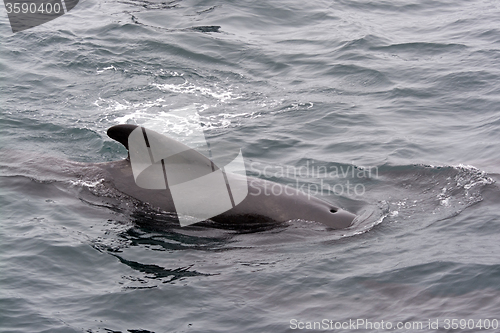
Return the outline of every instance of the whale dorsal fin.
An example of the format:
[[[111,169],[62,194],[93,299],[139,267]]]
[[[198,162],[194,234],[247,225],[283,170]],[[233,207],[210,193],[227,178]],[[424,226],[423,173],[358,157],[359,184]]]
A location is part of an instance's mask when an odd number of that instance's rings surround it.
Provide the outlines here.
[[[127,148],[127,151],[129,149],[128,144],[128,138],[132,131],[136,129],[139,126],[134,125],[124,124],[122,125],[118,125],[110,127],[107,131],[107,135],[111,138],[117,141],[123,145]]]
[[[184,144],[157,132],[134,125],[125,124],[114,126],[108,129],[107,133],[109,137],[119,142],[128,149],[134,172],[138,174],[149,165],[163,163],[168,174],[173,176],[169,177],[169,184],[173,185],[203,176],[219,169],[209,158]],[[134,160],[140,162],[134,164]]]

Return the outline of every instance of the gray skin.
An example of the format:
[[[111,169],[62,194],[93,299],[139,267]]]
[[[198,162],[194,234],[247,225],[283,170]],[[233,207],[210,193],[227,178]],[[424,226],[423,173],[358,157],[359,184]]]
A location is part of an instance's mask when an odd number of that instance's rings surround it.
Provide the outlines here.
[[[255,223],[284,222],[296,219],[319,222],[333,229],[344,229],[351,225],[356,216],[329,203],[287,186],[252,177],[247,177],[248,194],[244,200],[230,210],[211,218],[211,220],[222,223]],[[133,176],[129,158],[121,161],[98,164],[99,167],[108,173],[111,181],[118,190],[132,197],[168,212],[175,213],[175,206],[169,188],[160,190],[145,189],[137,186]],[[108,136],[121,143],[128,149],[128,136],[138,126],[132,125],[116,125],[107,130]],[[211,160],[192,150],[191,153],[200,155],[198,162],[211,164]],[[232,173],[230,177],[242,177]]]

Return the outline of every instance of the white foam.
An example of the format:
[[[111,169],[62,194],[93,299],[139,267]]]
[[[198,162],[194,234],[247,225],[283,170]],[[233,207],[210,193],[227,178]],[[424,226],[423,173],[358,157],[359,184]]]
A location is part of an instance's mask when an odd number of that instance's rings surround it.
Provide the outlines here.
[[[116,71],[117,70],[112,64],[111,66],[103,68],[102,70],[97,69],[96,72],[99,74],[107,70],[112,70]]]
[[[104,179],[99,179],[94,181],[82,180],[69,180],[69,183],[74,186],[85,187],[90,188],[94,188],[100,185],[104,182]]]
[[[221,89],[215,90],[205,87],[198,86],[187,81],[183,82],[185,83],[179,84],[161,84],[153,83],[150,85],[154,86],[163,91],[169,91],[177,93],[198,95],[199,94],[211,97],[223,103],[232,100],[242,97],[235,94],[229,90],[225,90]]]

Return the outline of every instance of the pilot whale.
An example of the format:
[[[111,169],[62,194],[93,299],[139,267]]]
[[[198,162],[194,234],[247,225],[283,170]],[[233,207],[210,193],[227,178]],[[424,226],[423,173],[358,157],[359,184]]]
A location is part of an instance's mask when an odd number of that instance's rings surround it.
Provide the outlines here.
[[[131,197],[168,212],[177,214],[182,226],[209,219],[221,223],[239,223],[248,222],[255,223],[284,222],[292,220],[303,220],[319,222],[332,229],[341,229],[349,227],[357,216],[332,204],[285,185],[231,172],[231,168],[216,166],[211,159],[191,148],[173,139],[153,131],[134,125],[127,124],[113,126],[107,130],[108,136],[122,144],[130,152],[126,159],[119,161],[100,163],[99,167],[106,173],[108,178],[117,190]],[[190,222],[180,216],[188,214],[199,218]],[[228,204],[223,207],[224,198],[229,199]],[[224,180],[217,183],[216,176]],[[162,159],[161,152],[168,157]]]

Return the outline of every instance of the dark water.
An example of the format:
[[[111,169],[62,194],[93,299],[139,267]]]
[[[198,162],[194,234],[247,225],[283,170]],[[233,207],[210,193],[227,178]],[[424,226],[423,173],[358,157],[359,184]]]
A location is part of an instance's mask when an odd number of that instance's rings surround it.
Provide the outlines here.
[[[1,45],[1,132],[0,325],[2,332],[270,332],[300,331],[293,323],[354,321],[418,323],[424,325],[403,328],[345,327],[334,331],[456,332],[495,331],[493,319],[500,320],[500,65],[500,4],[496,1],[334,1],[330,2],[104,1],[89,0],[80,2],[70,13],[34,29],[12,34],[6,14],[0,15]],[[75,178],[72,171],[84,167],[73,162],[94,163],[125,158],[126,150],[104,134],[108,127],[123,122],[147,126],[187,143],[198,123],[174,116],[185,111],[196,111],[207,136],[239,144],[254,176],[309,189],[313,194],[363,216],[349,230],[333,231],[313,222],[296,221],[265,227],[230,227],[207,223],[181,229],[170,216],[154,211],[106,187],[102,180],[88,174]],[[447,328],[453,318],[491,324],[488,330],[463,326]],[[299,176],[281,171],[289,169],[308,171]],[[329,331],[324,326],[306,331]]]

